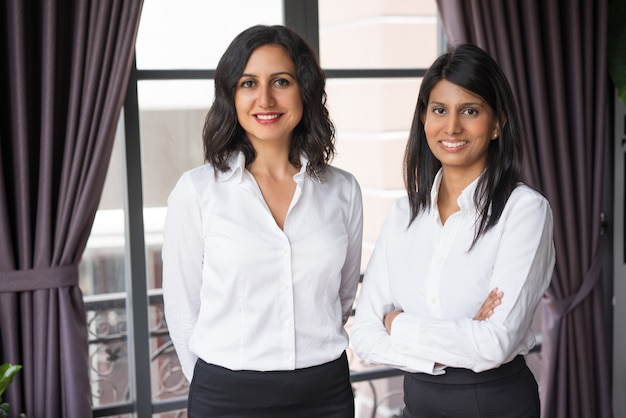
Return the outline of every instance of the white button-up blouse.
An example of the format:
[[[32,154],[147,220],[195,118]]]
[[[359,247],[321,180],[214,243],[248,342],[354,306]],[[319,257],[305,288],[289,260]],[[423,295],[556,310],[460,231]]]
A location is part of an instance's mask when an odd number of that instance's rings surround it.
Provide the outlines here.
[[[322,364],[338,358],[348,345],[348,335],[343,327],[351,311],[360,274],[362,234],[362,203],[359,185],[351,174],[331,166],[318,179],[306,174],[306,159],[301,171],[293,177],[297,185],[282,231],[276,224],[251,173],[245,169],[245,157],[240,153],[230,160],[231,169],[224,173],[217,172],[208,164],[189,171],[182,176],[169,196],[162,253],[165,314],[170,334],[186,377],[191,380],[195,363],[198,357],[207,362],[234,370],[290,370]]]
[[[555,262],[552,215],[547,199],[522,183],[513,191],[497,224],[479,239],[472,250],[468,251],[474,238],[477,215],[473,198],[478,179],[466,188],[458,199],[460,211],[455,213],[442,225],[436,203],[441,177],[441,170],[435,179],[431,198],[433,203],[429,211],[421,212],[409,228],[410,208],[406,197],[399,199],[390,210],[365,273],[364,282],[357,301],[355,321],[351,336],[356,353],[366,362],[392,366],[409,372],[444,373],[443,368],[434,364],[470,369],[477,372],[494,368],[513,359],[517,354],[527,354],[536,342],[531,327],[535,311],[550,282]],[[472,319],[491,290],[496,287],[504,293],[502,304],[496,307],[492,316],[483,322]],[[405,311],[394,319],[391,335],[384,326],[383,316],[396,308]]]

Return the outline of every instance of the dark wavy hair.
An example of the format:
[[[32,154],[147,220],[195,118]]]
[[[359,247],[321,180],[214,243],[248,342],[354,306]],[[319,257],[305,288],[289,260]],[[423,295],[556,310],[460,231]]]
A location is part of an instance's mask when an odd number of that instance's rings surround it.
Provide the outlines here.
[[[479,180],[474,199],[479,215],[475,234],[471,249],[480,237],[497,223],[511,194],[521,179],[522,161],[521,125],[514,97],[510,85],[500,67],[488,53],[476,46],[464,44],[453,47],[446,53],[436,59],[426,73],[421,84],[404,158],[405,185],[407,190],[411,212],[410,225],[421,211],[427,211],[431,205],[431,191],[434,179],[441,165],[429,148],[425,134],[423,121],[432,89],[440,80],[446,80],[479,96],[489,104],[498,119],[500,127],[498,139],[490,141],[485,170]]]
[[[296,71],[296,77],[303,103],[303,116],[294,131],[288,160],[296,167],[301,167],[300,154],[305,155],[308,160],[307,173],[317,175],[322,173],[335,155],[335,129],[326,106],[325,75],[320,66],[316,55],[307,42],[296,32],[284,26],[256,25],[245,30],[235,37],[219,61],[215,74],[215,99],[206,117],[203,132],[204,155],[205,161],[211,163],[216,170],[225,171],[229,169],[228,159],[234,152],[243,151],[248,166],[255,158],[257,154],[237,119],[234,98],[237,85],[251,54],[258,48],[265,45],[277,45],[285,51],[294,63]]]

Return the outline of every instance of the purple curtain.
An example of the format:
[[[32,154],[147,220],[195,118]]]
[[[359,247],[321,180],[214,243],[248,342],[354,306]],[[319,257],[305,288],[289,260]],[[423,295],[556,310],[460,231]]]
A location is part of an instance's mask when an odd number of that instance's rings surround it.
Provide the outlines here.
[[[568,1],[512,0],[494,2],[490,0],[436,0],[449,43],[470,42],[492,53],[508,76],[517,98],[525,129],[525,181],[545,194],[553,208],[555,223],[556,269],[544,302],[541,388],[542,417],[576,418],[600,418],[612,416],[609,360],[610,354],[603,315],[603,296],[601,275],[602,245],[601,218],[603,154],[606,139],[609,96],[606,57],[608,0],[572,0]]]
[[[86,320],[82,294],[78,286],[78,266],[87,241],[103,187],[118,120],[126,90],[142,2],[138,0],[4,0],[0,9],[1,35],[0,98],[3,110],[0,125],[0,361],[24,365],[3,397],[11,404],[11,417],[20,412],[36,418],[83,418],[92,416]]]

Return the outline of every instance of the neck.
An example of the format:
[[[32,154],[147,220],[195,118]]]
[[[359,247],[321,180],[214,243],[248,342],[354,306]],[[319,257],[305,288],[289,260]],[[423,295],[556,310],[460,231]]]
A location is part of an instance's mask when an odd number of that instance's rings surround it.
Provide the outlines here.
[[[471,175],[465,171],[448,170],[444,169],[442,173],[442,178],[439,190],[439,199],[443,198],[450,201],[456,201],[464,189],[476,179],[480,175]]]
[[[291,178],[300,170],[289,161],[287,152],[283,153],[261,153],[257,152],[255,159],[247,168],[253,175],[262,175],[269,176],[273,178]]]

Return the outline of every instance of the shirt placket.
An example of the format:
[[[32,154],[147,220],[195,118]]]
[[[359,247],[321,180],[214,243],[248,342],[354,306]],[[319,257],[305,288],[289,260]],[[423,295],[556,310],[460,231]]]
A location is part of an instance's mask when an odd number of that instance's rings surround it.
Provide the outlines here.
[[[282,249],[279,258],[281,264],[282,264],[280,281],[281,297],[281,305],[280,332],[283,350],[282,357],[286,368],[290,369],[295,368],[295,330],[294,323],[295,311],[293,295],[294,295],[293,282],[291,273],[292,265],[292,251],[287,238],[285,236],[285,243]]]
[[[278,306],[278,323],[272,324],[279,331],[274,337],[279,339],[276,353],[282,361],[284,369],[294,369],[296,364],[295,317],[295,311],[292,266],[292,250],[288,235],[288,230],[290,222],[290,216],[296,201],[300,195],[300,185],[297,186],[285,220],[284,231],[280,231],[276,224],[257,184],[252,175],[248,173],[249,178],[244,182],[244,186],[261,204],[267,213],[269,220],[274,227],[272,229],[278,240],[276,248],[276,271],[278,283],[279,295],[275,295]]]
[[[295,316],[294,288],[292,271],[293,265],[292,249],[289,240],[289,230],[291,227],[294,208],[301,195],[301,183],[297,182],[296,189],[285,220],[284,231],[284,235],[285,243],[282,249],[280,258],[282,265],[282,270],[284,273],[280,279],[281,298],[284,302],[282,311],[281,324],[281,333],[283,344],[283,352],[282,356],[286,369],[295,369],[296,365],[296,345],[295,324],[294,320]]]
[[[435,234],[432,258],[427,278],[427,287],[426,292],[428,312],[435,318],[443,318],[443,313],[441,303],[440,293],[441,281],[446,261],[449,256],[460,227],[460,223],[461,213],[455,213],[447,219],[446,223],[440,227],[439,233]]]

